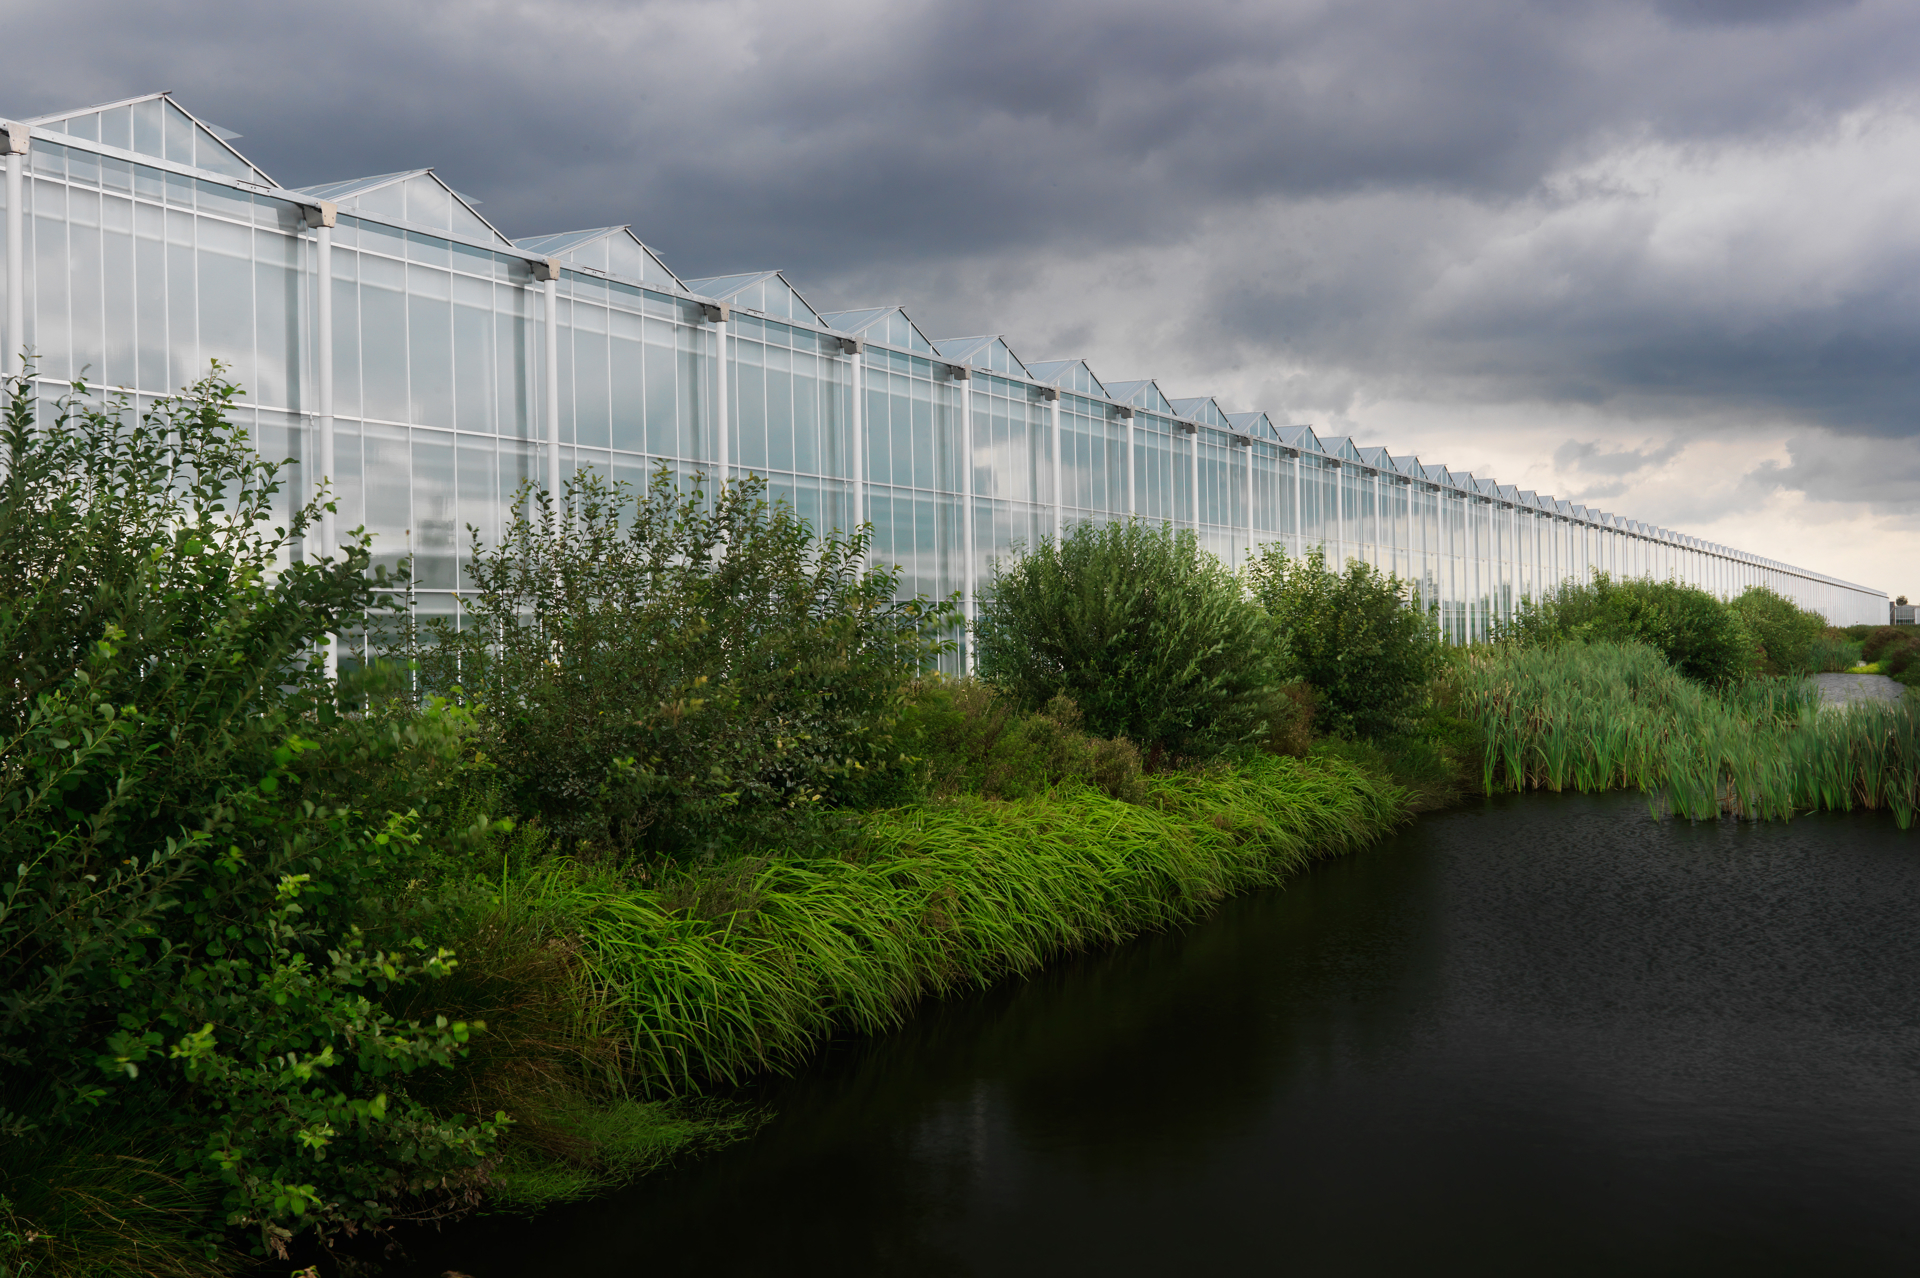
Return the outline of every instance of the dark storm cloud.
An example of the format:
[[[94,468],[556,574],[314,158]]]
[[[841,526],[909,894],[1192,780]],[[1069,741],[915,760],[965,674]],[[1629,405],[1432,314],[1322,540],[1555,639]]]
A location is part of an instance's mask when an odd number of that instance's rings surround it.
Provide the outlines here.
[[[289,185],[433,164],[511,236],[628,221],[685,276],[782,265],[827,303],[925,299],[939,321],[1012,327],[1038,318],[984,313],[1005,282],[1047,267],[1068,293],[1116,270],[1101,255],[1203,246],[1189,288],[1133,299],[1182,316],[1186,343],[1241,368],[1291,359],[1319,386],[1444,385],[1493,398],[1763,405],[1861,432],[1909,433],[1920,383],[1910,354],[1920,334],[1910,243],[1863,238],[1841,286],[1758,307],[1736,284],[1694,280],[1672,287],[1631,230],[1604,224],[1530,244],[1521,267],[1456,279],[1515,208],[1553,218],[1622,199],[1605,178],[1565,178],[1622,147],[1761,148],[1818,135],[1850,112],[1912,100],[1920,27],[1903,4],[1762,0],[1353,1],[1341,3],[941,0],[937,3],[554,3],[257,5],[79,1],[12,16],[9,46],[49,52],[10,65],[3,107],[26,115],[168,86],[197,111],[246,135],[241,147]],[[1048,320],[1057,336],[1079,333],[1069,315]]]

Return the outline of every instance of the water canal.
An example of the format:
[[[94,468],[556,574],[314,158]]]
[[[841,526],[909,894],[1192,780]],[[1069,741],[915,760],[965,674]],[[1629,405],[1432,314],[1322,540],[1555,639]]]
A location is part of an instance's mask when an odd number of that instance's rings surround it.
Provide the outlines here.
[[[835,1044],[811,1071],[759,1094],[780,1115],[756,1139],[614,1195],[527,1221],[478,1220],[416,1250],[419,1274],[453,1269],[480,1278],[670,1274],[732,1275],[1611,1274],[1911,1273],[1920,1250],[1920,840],[1878,814],[1819,816],[1771,826],[1653,822],[1636,795],[1512,798],[1430,817],[1372,851],[1320,866],[1283,889],[1231,902],[1205,924],[1060,966],[1039,978],[926,1010],[886,1039]]]

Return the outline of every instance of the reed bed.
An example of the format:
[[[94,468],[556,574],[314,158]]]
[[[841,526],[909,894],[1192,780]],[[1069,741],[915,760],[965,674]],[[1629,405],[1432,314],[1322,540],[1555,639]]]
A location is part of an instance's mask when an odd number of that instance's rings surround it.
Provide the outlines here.
[[[1462,654],[1447,676],[1465,714],[1478,719],[1487,738],[1483,782],[1487,794],[1532,788],[1587,791],[1634,787],[1653,796],[1656,809],[1694,820],[1721,817],[1782,820],[1817,810],[1888,809],[1901,829],[1910,829],[1920,798],[1920,728],[1911,703],[1822,710],[1812,684],[1798,680],[1757,680],[1714,690],[1686,680],[1653,649],[1638,644],[1575,644],[1547,648],[1489,647]]]
[[[1408,804],[1398,787],[1340,761],[1264,757],[1241,766],[1150,779],[1145,803],[1128,803],[1076,784],[1033,799],[994,801],[971,797],[869,814],[859,844],[844,855],[773,856],[739,867],[723,900],[684,906],[675,884],[643,885],[562,862],[537,867],[509,887],[527,906],[564,913],[579,929],[596,1008],[617,1021],[630,1049],[629,1074],[649,1094],[681,1094],[796,1064],[817,1041],[836,1031],[876,1032],[896,1026],[915,1002],[1031,971],[1062,953],[1110,944],[1198,917],[1227,894],[1277,882],[1317,857],[1349,850],[1378,837],[1405,819]]]

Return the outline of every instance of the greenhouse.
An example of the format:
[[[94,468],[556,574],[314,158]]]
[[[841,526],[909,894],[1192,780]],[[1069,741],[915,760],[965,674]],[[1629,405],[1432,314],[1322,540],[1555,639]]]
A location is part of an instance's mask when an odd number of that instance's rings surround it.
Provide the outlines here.
[[[160,94],[4,125],[6,352],[33,351],[43,394],[57,395],[78,378],[149,400],[196,380],[218,359],[248,394],[241,418],[267,456],[294,459],[295,489],[328,480],[339,501],[338,529],[367,528],[382,562],[411,561],[422,614],[458,615],[469,526],[495,537],[523,480],[549,485],[585,466],[638,485],[663,464],[686,482],[758,474],[823,531],[871,522],[875,558],[902,566],[906,593],[961,597],[970,614],[998,556],[1082,522],[1139,517],[1189,528],[1230,565],[1265,543],[1363,560],[1412,581],[1456,642],[1482,638],[1520,597],[1593,572],[1679,578],[1727,596],[1762,583],[1841,624],[1886,620],[1885,593],[1377,446],[1175,392],[1154,380],[1108,380],[1080,359],[1034,359],[1006,334],[930,337],[900,305],[818,313],[780,270],[682,280],[625,225],[508,239],[431,168],[286,189],[240,154],[233,135]]]

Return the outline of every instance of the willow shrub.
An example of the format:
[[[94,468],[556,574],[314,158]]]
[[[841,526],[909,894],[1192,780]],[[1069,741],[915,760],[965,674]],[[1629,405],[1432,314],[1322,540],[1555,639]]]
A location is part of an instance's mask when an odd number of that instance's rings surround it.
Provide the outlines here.
[[[1760,673],[1779,676],[1819,672],[1826,665],[1827,647],[1823,642],[1828,626],[1822,614],[1802,608],[1767,587],[1756,585],[1749,587],[1729,605],[1753,637]]]
[[[1720,684],[1744,678],[1758,669],[1760,647],[1739,611],[1700,588],[1670,580],[1638,579],[1616,580],[1606,573],[1596,573],[1591,583],[1567,582],[1537,599],[1524,598],[1498,635],[1501,639],[1530,646],[1552,645],[1571,640],[1592,643],[1642,643],[1655,649],[1685,676],[1701,683]]]
[[[1247,579],[1252,596],[1267,613],[1284,651],[1287,672],[1314,688],[1315,713],[1322,724],[1340,735],[1371,739],[1400,731],[1423,701],[1441,660],[1438,625],[1412,603],[1410,585],[1354,559],[1339,573],[1327,568],[1322,548],[1314,547],[1305,558],[1290,558],[1281,547],[1264,547],[1250,564]]]
[[[1153,754],[1200,756],[1265,736],[1281,700],[1270,625],[1261,609],[1247,598],[1237,577],[1200,546],[1194,533],[1133,521],[1080,526],[1062,540],[1046,539],[996,569],[975,625],[978,674],[1006,692],[1024,712],[1038,711],[1059,695],[1072,699],[1094,736],[1128,738]]]
[[[129,421],[125,407],[86,408],[82,386],[43,419],[26,377],[9,382],[0,510],[0,912],[0,1208],[51,1238],[39,1251],[47,1272],[164,1272],[168,1235],[240,1225],[276,1253],[300,1230],[355,1231],[407,1210],[458,1207],[493,1145],[495,1124],[440,1117],[408,1097],[407,1075],[444,1066],[464,1051],[470,1026],[408,1023],[385,1010],[388,992],[444,976],[452,956],[415,938],[368,935],[360,925],[421,832],[416,813],[392,814],[382,779],[398,777],[419,797],[451,754],[449,719],[341,715],[314,655],[324,635],[354,628],[378,602],[364,537],[337,560],[286,560],[319,519],[317,504],[284,511],[278,475],[228,418],[235,393],[215,377]],[[136,1222],[116,1234],[81,1218]],[[77,1237],[105,1250],[77,1255]]]
[[[571,851],[598,850],[680,859],[712,856],[725,846],[780,837],[824,805],[858,798],[882,773],[905,764],[891,737],[909,686],[947,648],[953,603],[897,600],[898,570],[863,567],[868,535],[817,537],[791,505],[765,500],[765,481],[755,476],[724,486],[711,502],[700,491],[680,492],[664,467],[641,494],[589,471],[572,477],[560,502],[525,488],[497,546],[474,537],[461,628],[434,622],[419,657],[425,686],[474,700],[485,750],[517,810],[538,817]]]

